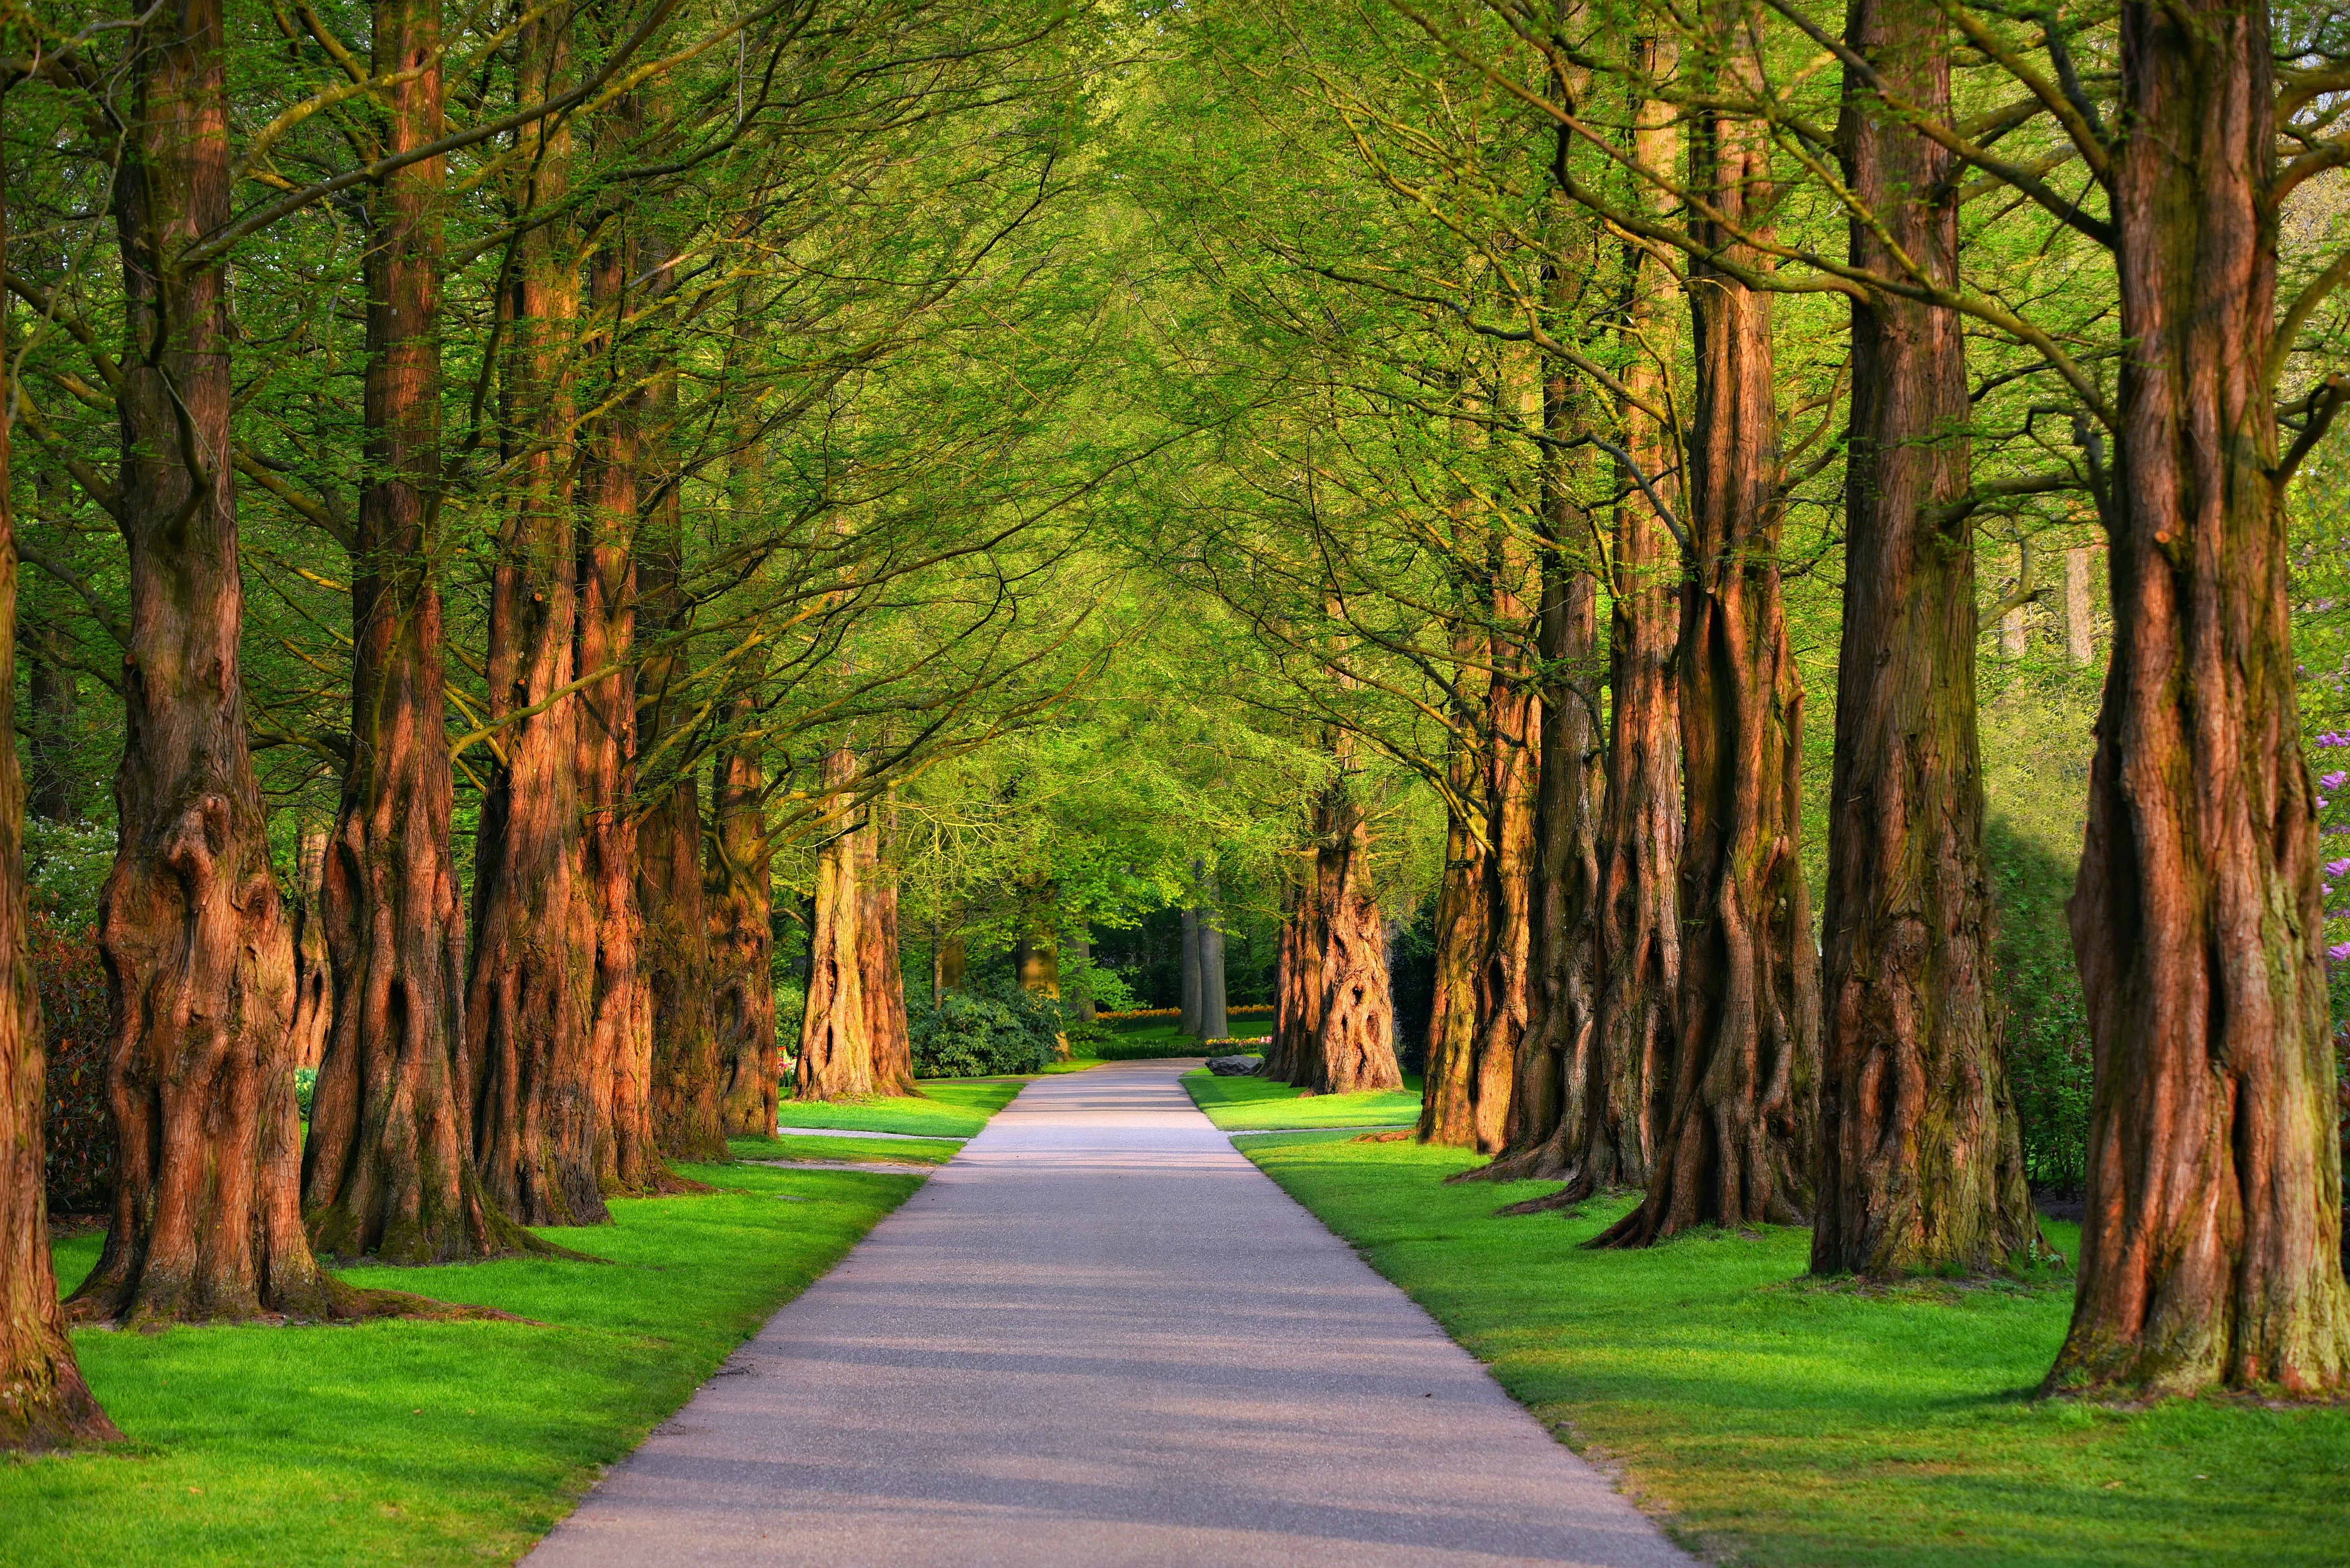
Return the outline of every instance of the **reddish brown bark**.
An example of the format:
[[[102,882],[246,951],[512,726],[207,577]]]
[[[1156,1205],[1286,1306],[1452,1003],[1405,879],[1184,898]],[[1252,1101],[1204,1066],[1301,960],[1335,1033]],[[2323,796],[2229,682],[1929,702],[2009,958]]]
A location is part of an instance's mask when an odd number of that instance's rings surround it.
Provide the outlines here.
[[[1976,585],[1967,507],[1969,403],[1962,323],[1956,313],[1883,291],[1853,302],[1846,548],[1825,912],[1824,1052],[1820,1082],[1820,1174],[1812,1272],[1886,1276],[2002,1272],[2036,1249],[2037,1229],[1991,1013],[1991,916],[1982,846],[1983,798],[1975,710]],[[1946,24],[1932,0],[1851,0],[1846,39],[1872,67],[1875,90],[1847,76],[1840,137],[1849,190],[1875,220],[1850,225],[1855,265],[1904,282],[1904,259],[1944,289],[1956,283],[1958,185],[1949,155],[1882,105],[1881,91],[1946,119],[1950,99]]]
[[[108,1091],[118,1135],[113,1220],[100,1261],[68,1305],[70,1317],[126,1323],[345,1316],[360,1303],[319,1269],[300,1222],[298,1127],[291,1052],[293,948],[266,853],[264,812],[247,744],[239,648],[243,605],[230,451],[230,329],[220,267],[181,268],[168,259],[231,217],[225,53],[218,0],[154,13],[139,33],[128,144],[114,188],[128,311],[119,409],[122,459],[117,514],[127,549],[129,617],[122,683],[126,747],[115,779],[120,847],[101,897],[100,946],[113,1002]]]
[[[1325,1095],[1399,1088],[1403,1082],[1395,1047],[1395,1023],[1386,953],[1386,932],[1370,877],[1368,822],[1343,772],[1324,796],[1314,903],[1325,946],[1317,966],[1322,996],[1305,1059],[1293,1065],[1291,1081]]]
[[[1783,502],[1769,296],[1710,264],[1692,263],[1690,286],[1695,369],[1687,521],[1693,557],[1683,599],[1678,674],[1684,775],[1684,840],[1678,873],[1682,933],[1678,1043],[1668,1112],[1644,1203],[1593,1244],[1641,1245],[1709,1220],[1730,1226],[1806,1221],[1811,1200],[1819,1035],[1818,966],[1799,853],[1802,688],[1788,643],[1776,562]],[[1767,234],[1772,193],[1768,138],[1758,125],[1723,109],[1701,111],[1692,146],[1692,182],[1722,217],[1694,225],[1700,242],[1748,269],[1768,265],[1732,228]],[[1718,67],[1735,95],[1752,97],[1760,69],[1736,45]],[[1726,41],[1744,36],[1742,21],[1729,11],[1717,36]]]
[[[1482,974],[1491,952],[1492,901],[1490,898],[1487,844],[1462,807],[1486,817],[1490,776],[1477,746],[1456,728],[1447,771],[1456,804],[1449,809],[1445,863],[1434,912],[1433,992],[1428,1035],[1422,1111],[1414,1135],[1419,1141],[1487,1149],[1499,1147],[1507,1105],[1490,1106],[1482,1117],[1474,1091],[1485,1082],[1476,1072]]]
[[[858,832],[855,860],[861,900],[858,948],[861,973],[859,988],[866,1010],[874,1094],[906,1096],[918,1093],[914,1080],[899,945],[898,875],[891,840],[895,812],[886,796],[874,803],[866,826]],[[1036,989],[1058,996],[1057,971],[1051,947],[1046,944],[1035,967]],[[1023,984],[1031,981],[1030,964],[1022,965]]]
[[[352,744],[338,815],[320,866],[317,919],[342,999],[321,1059],[302,1172],[304,1219],[320,1252],[421,1264],[536,1245],[484,1197],[471,1161],[470,1127],[453,1064],[463,1033],[464,943],[452,840],[452,774],[444,720],[442,606],[437,581],[441,374],[438,327],[443,166],[437,158],[406,165],[370,192],[366,419],[369,480],[360,493],[353,588]],[[383,151],[390,154],[428,144],[443,133],[436,0],[379,0],[372,21],[379,73],[417,72],[384,90]]]
[[[2121,13],[2122,127],[2111,185],[2124,337],[2116,464],[2108,520],[2115,636],[2093,763],[2086,844],[2070,915],[2095,1050],[2086,1207],[2074,1315],[2050,1384],[2136,1394],[2186,1394],[2215,1385],[2314,1395],[2350,1386],[2350,1294],[2341,1267],[2341,1182],[2323,958],[2314,796],[2299,749],[2278,435],[2272,400],[2275,275],[2273,87],[2269,12],[2241,1],[2188,0],[2170,9],[2127,4]]]
[[[715,761],[712,792],[713,827],[705,870],[705,907],[710,923],[714,999],[713,1027],[722,1082],[722,1124],[729,1135],[770,1135],[777,1125],[779,1087],[774,984],[770,848],[764,816],[764,779],[759,745],[746,732],[756,722],[755,701],[746,693],[733,703],[731,721],[735,738]]]
[[[1296,1084],[1301,1064],[1309,1063],[1315,1054],[1324,990],[1322,970],[1326,928],[1321,913],[1318,854],[1303,877],[1287,881],[1284,889],[1284,914],[1276,953],[1274,1020],[1272,1036],[1258,1075],[1273,1081]]]
[[[810,971],[795,1074],[795,1097],[805,1101],[860,1098],[875,1093],[868,1013],[863,994],[862,941],[863,904],[858,875],[858,843],[847,815],[852,808],[847,799],[858,768],[853,751],[838,746],[825,758],[822,781],[845,814],[841,827],[818,851],[810,929]]]
[[[91,1395],[74,1357],[58,1300],[47,1231],[44,1158],[45,1064],[38,994],[28,954],[23,850],[24,783],[13,745],[0,747],[0,1451],[54,1449],[118,1440],[121,1436]],[[9,426],[16,391],[7,374],[12,346],[0,334],[0,735],[15,732],[16,565],[9,462]],[[0,183],[0,263],[5,263],[5,189]]]
[[[599,1104],[611,1091],[598,1082],[588,1028],[597,980],[596,904],[583,865],[577,743],[579,701],[572,694],[578,617],[572,353],[579,326],[579,293],[569,225],[552,222],[522,236],[509,296],[501,391],[510,483],[491,584],[487,675],[490,717],[502,725],[481,809],[476,847],[472,949],[461,1064],[473,1107],[474,1158],[489,1199],[519,1222],[571,1226],[608,1220],[598,1180]],[[568,74],[566,16],[528,23],[518,44],[519,93],[541,97]],[[523,133],[535,142],[527,206],[559,203],[567,189],[572,144],[568,120],[548,120]]]
[[[323,909],[323,888],[328,831],[305,826],[296,835],[296,876],[299,895],[293,919],[296,981],[291,1048],[298,1068],[318,1067],[331,1025],[334,995]]]

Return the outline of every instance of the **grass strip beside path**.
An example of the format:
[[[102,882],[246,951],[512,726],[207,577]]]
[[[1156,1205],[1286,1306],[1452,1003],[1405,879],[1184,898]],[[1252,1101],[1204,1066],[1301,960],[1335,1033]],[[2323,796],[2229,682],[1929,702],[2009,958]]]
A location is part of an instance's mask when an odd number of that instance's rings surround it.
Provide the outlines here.
[[[814,1102],[782,1101],[778,1120],[786,1134],[793,1127],[911,1134],[944,1137],[969,1137],[983,1130],[988,1120],[1024,1087],[1027,1078],[921,1079],[919,1096],[885,1096],[856,1101]]]
[[[1686,1543],[1724,1563],[1876,1568],[2071,1568],[2074,1565],[2341,1564],[2350,1560],[2350,1407],[2277,1408],[2212,1398],[2127,1412],[2031,1397],[2061,1343],[2071,1308],[2069,1282],[1960,1288],[1929,1281],[1885,1293],[1806,1281],[1809,1231],[1773,1228],[1756,1240],[1701,1231],[1648,1251],[1590,1252],[1576,1246],[1629,1208],[1629,1199],[1596,1201],[1579,1214],[1496,1218],[1497,1206],[1555,1189],[1552,1183],[1440,1185],[1443,1178],[1481,1162],[1470,1153],[1314,1134],[1246,1142],[1244,1153],[1429,1312],[1538,1417],[1616,1465]],[[2051,1241],[2071,1257],[2076,1228],[2047,1223]]]
[[[1405,1089],[1342,1095],[1307,1096],[1297,1087],[1252,1077],[1217,1077],[1201,1068],[1183,1075],[1180,1081],[1201,1110],[1222,1130],[1237,1131],[1292,1128],[1378,1127],[1412,1123],[1419,1116],[1421,1101],[1421,1076],[1407,1074]]]
[[[728,1151],[739,1160],[795,1160],[873,1161],[884,1163],[940,1165],[948,1162],[962,1146],[956,1141],[864,1138],[827,1135],[795,1137],[787,1134],[773,1137],[740,1137],[728,1138]]]
[[[540,1324],[374,1322],[354,1326],[176,1328],[161,1334],[76,1332],[75,1350],[96,1394],[130,1441],[120,1452],[0,1461],[0,1562],[11,1564],[429,1564],[511,1562],[570,1510],[604,1468],[627,1455],[776,1309],[824,1272],[920,1184],[920,1177],[851,1171],[801,1171],[738,1165],[679,1168],[721,1190],[706,1196],[612,1201],[615,1225],[536,1232],[609,1263],[535,1259],[429,1269],[360,1268],[338,1272],[346,1282],[504,1308]],[[91,1233],[56,1246],[61,1288],[71,1290],[94,1264],[101,1238]]]

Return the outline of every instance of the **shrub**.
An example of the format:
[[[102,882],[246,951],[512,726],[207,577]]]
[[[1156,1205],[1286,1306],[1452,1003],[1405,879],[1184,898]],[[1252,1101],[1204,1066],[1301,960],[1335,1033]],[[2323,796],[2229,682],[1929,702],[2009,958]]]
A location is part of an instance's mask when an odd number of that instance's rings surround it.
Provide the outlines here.
[[[981,989],[946,992],[935,1009],[918,1005],[909,1008],[909,1029],[917,1077],[976,1076],[1035,1073],[1055,1054],[1066,1021],[1057,1002],[1011,984]]]
[[[28,922],[28,944],[41,1004],[47,1056],[45,1085],[45,1175],[49,1208],[67,1213],[104,1210],[111,1199],[114,1133],[106,1095],[109,1009],[107,981],[92,929],[75,936],[43,913],[35,912]]]
[[[1993,813],[1986,824],[1985,844],[1997,924],[1995,944],[1999,994],[2005,1004],[2003,1057],[2017,1106],[2027,1179],[2035,1189],[2073,1195],[2085,1188],[2092,1076],[2089,1029],[2064,912],[2074,870]]]

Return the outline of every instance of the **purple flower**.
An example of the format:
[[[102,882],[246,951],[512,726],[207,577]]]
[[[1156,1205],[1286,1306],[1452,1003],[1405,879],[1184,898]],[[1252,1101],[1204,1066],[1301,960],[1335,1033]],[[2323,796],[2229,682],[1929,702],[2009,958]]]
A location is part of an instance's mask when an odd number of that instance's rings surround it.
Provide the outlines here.
[[[2327,862],[2324,868],[2325,875],[2333,877],[2340,877],[2350,876],[2350,857]]]
[[[2321,776],[2319,783],[2322,788],[2339,791],[2346,784],[2350,784],[2350,771],[2336,771]]]
[[[2329,947],[2326,950],[2328,958],[2335,961],[2350,961],[2350,942],[2345,942]]]

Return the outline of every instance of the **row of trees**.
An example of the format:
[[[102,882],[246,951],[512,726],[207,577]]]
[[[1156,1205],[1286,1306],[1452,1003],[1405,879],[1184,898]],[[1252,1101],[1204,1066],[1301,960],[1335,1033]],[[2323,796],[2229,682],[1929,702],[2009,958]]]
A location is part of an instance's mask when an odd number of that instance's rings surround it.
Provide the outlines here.
[[[1152,543],[1171,572],[1250,618],[1289,722],[1324,726],[1412,770],[1448,810],[1422,1137],[1494,1154],[1489,1175],[1561,1179],[1560,1204],[1625,1186],[1645,1197],[1598,1244],[1644,1245],[1699,1224],[1808,1223],[1820,1273],[1980,1273],[2020,1265],[2039,1245],[2002,1061],[1977,716],[1977,640],[2049,585],[1978,583],[1974,538],[1992,522],[2028,540],[2095,518],[2108,538],[2113,639],[2071,926],[2096,1060],[2077,1312],[2053,1384],[2164,1393],[2221,1384],[2317,1393],[2350,1377],[2318,831],[2293,659],[2287,507],[2340,402],[2344,44],[2338,13],[2227,5],[2008,11],[1935,3],[1623,5],[1517,0],[1430,11],[1202,7],[1153,111],[1168,151],[1137,183],[1191,306],[1163,338],[1187,372],[1167,407],[1214,436],[1216,462],[1173,472]],[[1832,639],[1833,726],[1806,725],[1806,637]],[[1807,842],[1805,753],[1828,740],[1825,864]]]

